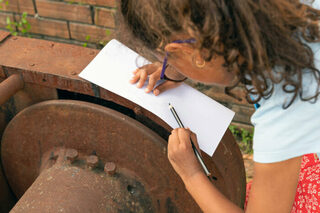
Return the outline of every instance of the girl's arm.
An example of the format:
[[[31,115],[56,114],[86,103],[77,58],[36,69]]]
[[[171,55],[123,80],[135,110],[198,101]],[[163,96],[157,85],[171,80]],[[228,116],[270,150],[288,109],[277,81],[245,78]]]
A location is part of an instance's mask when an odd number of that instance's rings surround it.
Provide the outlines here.
[[[223,194],[219,192],[211,182],[207,179],[194,155],[189,139],[190,135],[195,143],[197,138],[189,130],[181,129],[175,129],[169,137],[168,152],[169,159],[173,167],[180,176],[185,184],[186,188],[201,208],[205,213],[210,212],[224,213],[243,212],[243,210],[238,207],[226,198]],[[300,169],[301,157],[297,157],[289,160],[277,163],[265,164],[255,163],[254,178],[249,198],[248,206],[246,212],[262,213],[267,212],[277,213],[290,212],[295,196],[299,173]]]

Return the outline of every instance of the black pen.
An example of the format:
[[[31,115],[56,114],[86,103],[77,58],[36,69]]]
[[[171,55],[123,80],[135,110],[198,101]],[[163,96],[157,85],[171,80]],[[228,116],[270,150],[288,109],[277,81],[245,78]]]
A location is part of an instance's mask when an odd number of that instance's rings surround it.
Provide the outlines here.
[[[192,146],[194,152],[204,171],[207,176],[210,177],[211,175],[211,174],[205,164],[202,158],[194,144],[190,136],[190,139]],[[169,103],[169,108],[178,124],[180,128],[184,128],[184,126],[179,117],[173,106]],[[216,180],[217,180],[217,178],[213,176],[211,177]]]

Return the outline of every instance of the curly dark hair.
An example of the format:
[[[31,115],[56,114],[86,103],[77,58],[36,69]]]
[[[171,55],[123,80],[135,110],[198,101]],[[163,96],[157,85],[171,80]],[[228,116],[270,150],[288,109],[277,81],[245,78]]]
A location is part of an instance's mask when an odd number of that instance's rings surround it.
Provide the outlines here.
[[[298,96],[304,101],[312,100],[316,101],[319,94],[320,72],[314,65],[314,58],[312,50],[305,42],[318,42],[320,38],[319,26],[320,12],[307,5],[300,3],[300,0],[154,0],[121,0],[120,10],[124,22],[134,36],[142,41],[145,46],[151,49],[163,48],[169,41],[169,36],[179,33],[186,33],[197,40],[197,46],[200,50],[203,58],[208,61],[216,54],[224,57],[226,70],[235,72],[237,76],[237,83],[225,89],[226,94],[236,97],[230,91],[240,84],[245,84],[246,98],[249,103],[256,103],[262,98],[268,98],[273,92],[274,84],[283,83],[282,88],[284,92],[292,94],[292,99],[288,102],[283,104],[283,108],[289,107]],[[302,87],[303,72],[311,72],[318,83],[318,87],[313,97],[304,97]],[[282,67],[282,72],[275,72],[274,67]],[[252,100],[251,96],[258,97]]]

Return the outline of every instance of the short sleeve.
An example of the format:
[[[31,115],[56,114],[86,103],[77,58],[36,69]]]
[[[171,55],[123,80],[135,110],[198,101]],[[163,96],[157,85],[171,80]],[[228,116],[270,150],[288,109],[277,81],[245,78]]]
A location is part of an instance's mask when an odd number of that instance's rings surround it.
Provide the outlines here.
[[[288,93],[283,92],[281,84],[275,86],[274,92],[270,98],[259,102],[260,106],[250,119],[255,128],[253,141],[254,161],[262,163],[270,163],[282,161],[295,157],[310,153],[320,153],[320,101],[312,103],[303,100],[302,102],[298,96],[289,108],[285,109],[282,107],[285,101],[289,101],[291,97]],[[305,74],[303,78],[304,92],[305,96],[313,94],[317,89],[317,85],[316,81],[311,74]]]

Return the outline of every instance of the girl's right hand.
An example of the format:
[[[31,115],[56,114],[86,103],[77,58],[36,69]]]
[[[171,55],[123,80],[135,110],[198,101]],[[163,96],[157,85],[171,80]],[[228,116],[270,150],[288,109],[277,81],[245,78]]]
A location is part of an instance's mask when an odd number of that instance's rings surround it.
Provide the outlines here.
[[[148,86],[144,89],[146,93],[150,93],[152,90],[154,95],[158,95],[163,92],[167,90],[175,88],[182,84],[181,83],[181,82],[168,81],[168,80],[154,88],[158,80],[160,80],[161,73],[162,69],[162,63],[158,62],[154,62],[156,63],[148,64],[137,69],[133,72],[134,75],[130,81],[131,85],[137,83],[137,88],[142,88],[149,76]],[[175,70],[170,65],[166,70],[166,75],[170,75],[170,78],[177,80],[185,78],[180,73]]]

